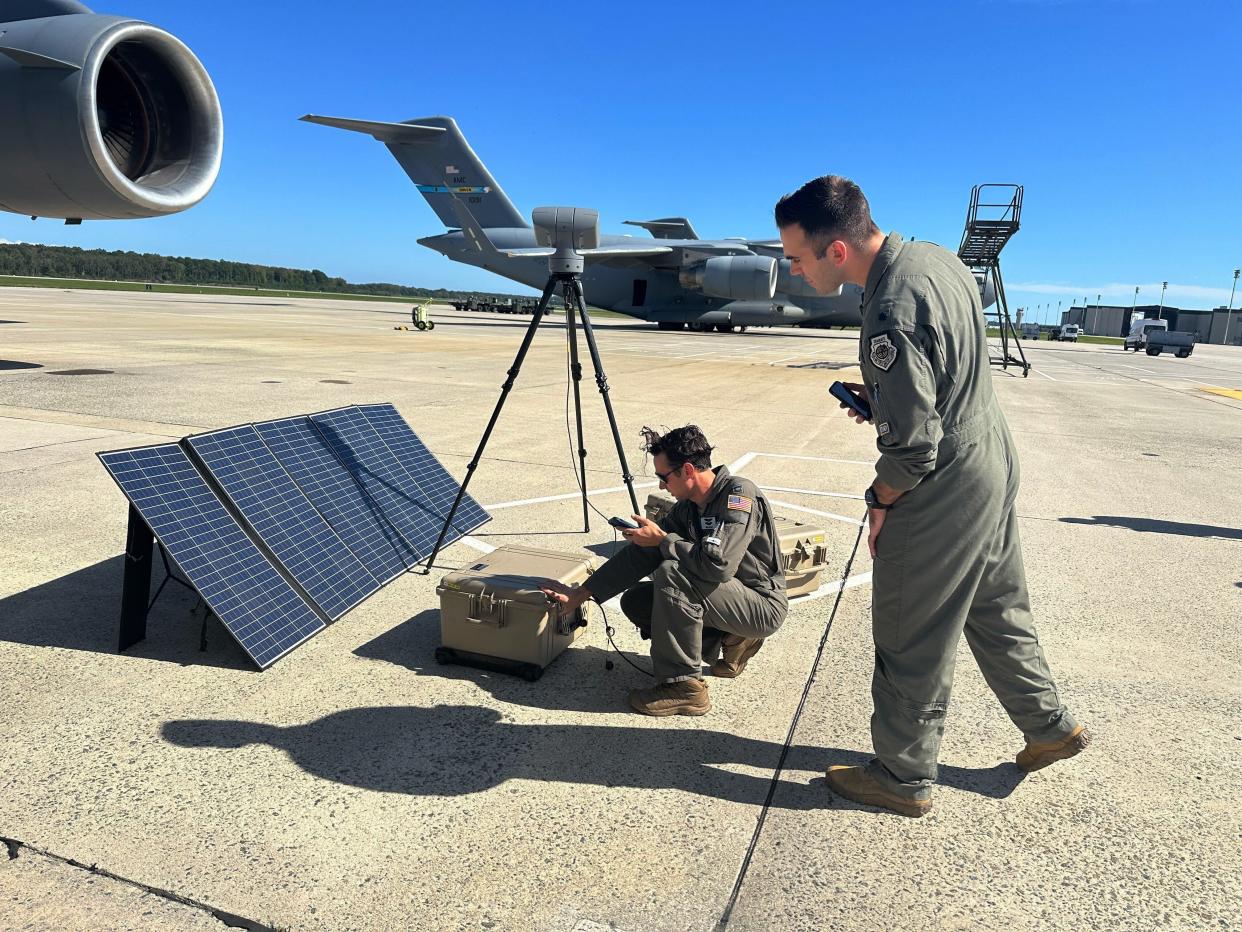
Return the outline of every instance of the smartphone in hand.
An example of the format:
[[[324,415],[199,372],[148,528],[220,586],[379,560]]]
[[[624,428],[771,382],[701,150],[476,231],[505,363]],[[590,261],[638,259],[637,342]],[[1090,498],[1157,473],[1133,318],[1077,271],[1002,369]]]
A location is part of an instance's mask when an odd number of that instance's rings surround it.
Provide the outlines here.
[[[613,528],[634,530],[639,529],[640,525],[628,519],[620,517],[612,517],[607,521]]]
[[[867,401],[860,396],[855,394],[839,381],[835,381],[830,387],[829,391],[831,395],[854,412],[868,421],[872,420],[872,411]]]

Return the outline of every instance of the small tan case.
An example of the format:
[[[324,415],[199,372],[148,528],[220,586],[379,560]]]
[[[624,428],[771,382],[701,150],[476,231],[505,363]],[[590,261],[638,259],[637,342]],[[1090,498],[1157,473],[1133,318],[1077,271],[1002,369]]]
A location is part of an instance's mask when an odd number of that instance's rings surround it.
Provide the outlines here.
[[[445,576],[437,588],[441,606],[441,646],[435,653],[440,663],[457,663],[517,673],[536,681],[546,667],[576,639],[596,608],[589,602],[572,618],[560,619],[556,603],[550,601],[540,589],[551,579],[570,586],[581,585],[600,563],[599,559],[584,553],[570,553],[512,545],[498,549]]]
[[[821,583],[821,573],[828,564],[825,532],[823,528],[774,515],[780,541],[786,582],[787,595],[791,598],[808,594],[817,590]],[[670,512],[676,503],[671,497],[650,493],[645,504],[645,515],[650,520],[658,522]]]

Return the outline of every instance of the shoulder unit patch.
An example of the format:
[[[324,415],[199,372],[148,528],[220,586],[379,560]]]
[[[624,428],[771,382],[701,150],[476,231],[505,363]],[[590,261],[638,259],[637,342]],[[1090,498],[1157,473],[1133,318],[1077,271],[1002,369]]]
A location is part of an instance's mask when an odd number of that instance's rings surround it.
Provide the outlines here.
[[[869,346],[871,363],[879,369],[886,372],[891,368],[898,356],[898,349],[887,332],[876,336],[871,337]]]
[[[753,502],[751,498],[742,495],[730,494],[727,501],[727,509],[743,512],[748,514],[752,512]]]

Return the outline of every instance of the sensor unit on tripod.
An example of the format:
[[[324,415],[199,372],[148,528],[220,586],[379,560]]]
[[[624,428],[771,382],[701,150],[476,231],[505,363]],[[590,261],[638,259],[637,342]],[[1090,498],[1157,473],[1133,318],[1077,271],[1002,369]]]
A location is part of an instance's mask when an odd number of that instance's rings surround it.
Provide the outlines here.
[[[599,246],[598,212],[593,209],[569,207],[538,207],[532,213],[536,242],[541,247],[552,247],[555,251],[549,258],[549,270],[551,274],[581,274],[584,268],[583,250],[592,250]]]

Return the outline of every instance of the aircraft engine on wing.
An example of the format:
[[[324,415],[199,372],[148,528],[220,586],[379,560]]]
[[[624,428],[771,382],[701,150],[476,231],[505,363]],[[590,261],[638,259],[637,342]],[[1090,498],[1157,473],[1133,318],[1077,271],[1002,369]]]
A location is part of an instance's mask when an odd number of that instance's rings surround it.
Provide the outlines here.
[[[781,258],[778,262],[778,272],[776,290],[781,293],[793,297],[814,297],[818,294],[806,280],[793,274],[791,270],[791,260]]]
[[[175,213],[195,205],[209,192],[219,173],[223,145],[223,123],[219,100],[209,75],[194,54],[176,37],[143,21],[95,14],[73,0],[17,0],[0,8],[0,102],[0,210],[73,220],[145,218]]]
[[[775,293],[777,277],[777,260],[764,256],[745,255],[717,257],[682,268],[679,278],[683,287],[699,289],[712,296],[745,301],[771,299]]]

